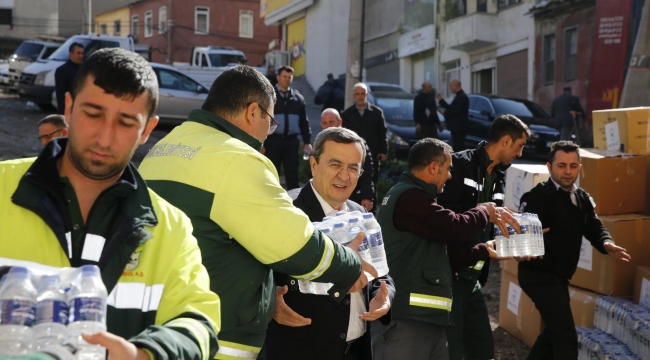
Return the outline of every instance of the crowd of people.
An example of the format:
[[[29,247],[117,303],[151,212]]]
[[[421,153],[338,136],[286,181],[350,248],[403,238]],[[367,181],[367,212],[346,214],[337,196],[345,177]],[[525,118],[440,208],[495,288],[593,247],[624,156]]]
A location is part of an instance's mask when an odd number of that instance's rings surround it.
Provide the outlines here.
[[[314,140],[309,160],[312,178],[292,200],[280,183],[278,173],[282,165],[286,174],[298,159],[299,134],[306,145],[312,146],[302,96],[290,87],[293,71],[288,67],[278,69],[276,86],[253,68],[243,65],[230,68],[215,80],[203,105],[153,147],[138,168],[129,162],[136,148],[145,142],[157,124],[158,84],[151,66],[140,55],[121,49],[101,49],[82,63],[65,98],[64,125],[56,117],[46,118],[41,139],[46,146],[37,158],[0,161],[0,248],[0,266],[32,266],[38,268],[97,265],[113,301],[108,305],[107,332],[83,335],[87,342],[104,346],[113,359],[494,359],[494,342],[481,289],[485,284],[491,258],[498,260],[492,238],[495,225],[507,234],[507,226],[520,230],[511,210],[504,208],[504,171],[521,153],[531,132],[521,120],[509,114],[495,118],[487,140],[473,149],[455,152],[447,143],[426,136],[410,149],[407,171],[381,201],[377,219],[381,227],[390,272],[383,277],[356,252],[365,235],[361,232],[345,247],[313,227],[313,222],[341,211],[371,212],[378,204],[361,183],[378,177],[375,163],[386,159],[385,127],[382,110],[367,102],[368,89],[361,83],[354,87],[355,104],[342,113],[327,107],[320,116],[323,129]],[[623,248],[616,246],[596,215],[589,195],[575,185],[580,166],[578,147],[569,141],[555,144],[546,163],[552,178],[522,197],[522,210],[536,212],[544,225],[546,254],[543,258],[518,258],[522,288],[533,299],[547,327],[531,352],[529,359],[577,359],[577,340],[570,313],[567,283],[576,268],[583,235],[600,251],[624,262],[630,258]],[[298,281],[333,283],[326,296],[301,292]],[[45,349],[29,356],[35,359],[64,358],[60,349]],[[137,271],[123,272],[133,253],[138,253]],[[453,84],[458,101],[463,102],[460,82]],[[453,113],[456,102],[439,104]],[[359,190],[360,203],[350,199]],[[431,111],[431,101],[425,100],[423,106]]]

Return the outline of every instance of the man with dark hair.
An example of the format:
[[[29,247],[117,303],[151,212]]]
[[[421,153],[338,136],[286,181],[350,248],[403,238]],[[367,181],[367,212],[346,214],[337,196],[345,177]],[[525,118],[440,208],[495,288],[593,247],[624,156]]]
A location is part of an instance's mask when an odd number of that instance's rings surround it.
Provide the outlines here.
[[[84,341],[106,347],[109,358],[141,360],[159,358],[190,359],[212,359],[217,349],[217,334],[220,324],[219,297],[210,291],[208,274],[201,262],[201,255],[188,218],[180,211],[149,190],[130,160],[137,147],[145,142],[159,119],[152,115],[158,100],[158,86],[155,73],[149,64],[137,54],[123,49],[113,48],[96,51],[81,67],[72,91],[66,94],[65,116],[70,127],[68,139],[53,139],[36,159],[13,160],[0,163],[0,228],[1,266],[28,266],[49,272],[58,268],[97,264],[108,292],[106,320],[107,331],[84,335],[69,342],[74,346]]]
[[[579,112],[584,120],[585,118],[585,113],[580,103],[580,99],[577,97],[572,95],[572,88],[569,86],[563,88],[563,93],[553,101],[551,113],[552,117],[556,120],[556,125],[560,132],[560,140],[570,140],[572,132],[576,123],[576,117]]]
[[[57,105],[59,114],[64,114],[65,106],[65,94],[72,91],[73,82],[76,74],[82,62],[83,62],[84,48],[82,44],[75,42],[69,46],[69,59],[62,65],[57,68],[55,72],[55,88],[57,101]]]
[[[267,74],[266,76],[272,86],[276,86],[277,82],[277,77],[274,65],[269,65],[267,68]]]
[[[410,150],[408,162],[409,171],[402,174],[400,180],[384,197],[378,216],[382,231],[391,276],[398,290],[392,308],[392,319],[390,325],[372,322],[373,347],[375,358],[380,360],[405,359],[415,360],[424,359],[446,359],[448,355],[445,328],[451,324],[450,312],[452,308],[451,270],[446,248],[451,244],[461,244],[468,241],[483,231],[489,220],[505,229],[505,224],[497,211],[494,203],[484,203],[458,214],[439,205],[436,199],[443,191],[446,182],[451,176],[452,162],[451,147],[438,139],[426,138],[417,142]],[[495,254],[492,242],[487,249],[494,258]]]
[[[301,292],[299,285],[295,278],[283,274],[273,273],[277,286],[284,287],[284,300],[289,307],[298,313],[296,324],[282,325],[273,320],[269,325],[265,346],[267,360],[282,359],[305,359],[318,360],[355,359],[372,360],[370,331],[367,322],[379,319],[386,324],[391,321],[389,311],[395,292],[391,277],[376,279],[369,283],[367,287],[355,293],[348,294],[341,304],[334,302],[326,295],[306,294]],[[354,211],[367,212],[360,205],[348,199],[358,180],[363,173],[363,164],[365,143],[359,136],[350,130],[339,127],[332,127],[322,131],[315,139],[313,154],[309,160],[313,179],[303,187],[293,204],[305,212],[313,222],[321,221],[326,216],[335,216],[338,211]]]
[[[204,264],[210,273],[210,288],[221,296],[222,325],[216,359],[255,359],[263,346],[267,326],[276,311],[286,310],[283,302],[276,303],[273,270],[301,279],[334,283],[329,298],[334,302],[341,302],[348,292],[355,292],[366,286],[367,279],[361,269],[377,274],[371,266],[363,262],[353,250],[342,246],[315,230],[308,217],[293,205],[290,198],[280,185],[277,171],[269,159],[259,152],[266,137],[276,129],[277,123],[272,116],[276,93],[264,75],[250,67],[241,64],[224,72],[213,83],[202,109],[192,111],[187,120],[173,130],[152,148],[139,168],[151,188],[190,217],[201,249]]]
[[[465,149],[465,138],[467,134],[469,123],[469,99],[462,88],[460,80],[456,79],[450,80],[449,87],[451,92],[455,94],[454,100],[449,104],[444,100],[441,94],[437,94],[437,98],[439,102],[440,107],[444,109],[443,115],[444,113],[447,128],[451,131],[453,148],[455,152],[461,151]]]
[[[49,115],[42,119],[38,123],[38,131],[39,133],[38,140],[41,141],[42,145],[45,146],[49,143],[51,139],[61,137],[68,137],[68,126],[63,115],[57,114],[52,114],[54,115]]]
[[[359,178],[356,187],[348,198],[351,200],[362,205],[367,211],[371,211],[374,207],[375,196],[375,185],[373,181],[374,168],[372,154],[365,141],[365,139],[363,145],[365,150],[364,153],[363,172]],[[342,120],[337,110],[332,108],[326,108],[321,114],[321,121],[320,123],[323,130],[333,127],[341,127],[342,123]]]
[[[355,103],[344,111],[341,115],[343,123],[343,127],[347,128],[355,132],[365,140],[373,155],[374,175],[373,179],[376,185],[379,177],[379,161],[386,161],[388,152],[388,146],[387,129],[383,111],[378,107],[368,102],[368,88],[366,84],[360,83],[354,84],[354,93]]]
[[[299,187],[298,173],[300,157],[298,152],[299,144],[298,135],[301,134],[304,145],[303,151],[309,152],[311,140],[311,129],[307,117],[304,98],[298,91],[290,87],[292,83],[294,70],[288,66],[283,66],[278,70],[277,83],[275,87],[276,99],[273,116],[278,119],[279,125],[277,131],[269,136],[264,143],[265,154],[272,162],[279,173],[283,165],[287,190]]]
[[[422,85],[422,88],[418,94],[414,99],[413,103],[413,118],[416,125],[416,132],[419,140],[427,137],[438,138],[438,131],[442,131],[443,129],[439,119],[436,104],[436,100],[433,91],[432,85],[429,81],[425,81]]]
[[[451,180],[447,184],[447,190],[437,198],[441,205],[456,212],[463,212],[485,202],[494,202],[501,217],[519,232],[519,226],[508,210],[503,208],[505,183],[505,171],[516,158],[521,156],[530,132],[527,126],[519,119],[513,115],[501,115],[493,121],[488,134],[488,142],[483,141],[474,149],[457,152],[452,155],[454,163]],[[469,241],[448,247],[448,254],[452,270],[453,305],[452,310],[452,325],[447,328],[447,338],[449,342],[449,360],[472,359],[494,359],[494,341],[482,289],[488,279],[490,254],[486,243],[492,238],[493,226],[488,224],[484,229]]]
[[[580,172],[581,166],[578,144],[568,141],[559,141],[552,146],[547,165],[550,175],[550,180],[539,184],[521,197],[520,211],[537,214],[544,228],[550,229],[544,235],[545,254],[542,258],[519,262],[518,269],[518,277],[521,288],[533,301],[540,314],[545,325],[544,331],[540,334],[531,350],[528,359],[578,359],[578,342],[571,310],[568,288],[568,283],[575,271],[579,260],[583,236],[602,254],[608,254],[618,260],[628,262],[631,258],[624,248],[617,246],[595,212],[595,203],[589,194],[575,184]]]

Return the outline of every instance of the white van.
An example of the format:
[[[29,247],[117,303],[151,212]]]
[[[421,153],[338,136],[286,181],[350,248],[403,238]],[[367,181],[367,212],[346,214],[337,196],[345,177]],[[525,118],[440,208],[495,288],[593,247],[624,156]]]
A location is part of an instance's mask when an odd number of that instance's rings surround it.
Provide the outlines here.
[[[55,89],[54,70],[69,60],[69,48],[72,43],[76,42],[84,45],[84,58],[90,56],[94,51],[105,48],[119,47],[134,51],[134,45],[133,38],[122,36],[112,36],[91,34],[89,35],[76,35],[71,37],[60,46],[50,57],[45,60],[37,61],[29,65],[23,70],[20,78],[18,90],[20,98],[26,100],[36,103],[40,108],[49,110],[52,109],[52,99]]]

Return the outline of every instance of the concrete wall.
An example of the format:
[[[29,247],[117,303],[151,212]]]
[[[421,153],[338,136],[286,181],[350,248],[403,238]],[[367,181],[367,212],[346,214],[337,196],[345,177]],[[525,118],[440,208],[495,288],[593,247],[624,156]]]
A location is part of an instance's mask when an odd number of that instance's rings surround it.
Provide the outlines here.
[[[405,9],[404,0],[375,0],[366,2],[366,9],[364,35],[365,40],[364,47],[364,58],[366,59],[398,50],[398,43],[405,20]],[[404,65],[396,59],[387,63],[378,65],[373,68],[366,68],[366,80],[399,84],[401,77],[400,73]]]
[[[10,8],[13,2],[13,28],[5,25],[0,25],[0,38],[27,39],[34,38],[37,34],[58,35],[58,14],[59,0],[15,0],[13,1],[6,1],[2,4]]]
[[[348,0],[320,0],[307,9],[306,22],[306,39],[307,49],[306,78],[313,89],[317,89],[326,79],[327,73],[332,73],[335,78],[346,73],[350,5]]]

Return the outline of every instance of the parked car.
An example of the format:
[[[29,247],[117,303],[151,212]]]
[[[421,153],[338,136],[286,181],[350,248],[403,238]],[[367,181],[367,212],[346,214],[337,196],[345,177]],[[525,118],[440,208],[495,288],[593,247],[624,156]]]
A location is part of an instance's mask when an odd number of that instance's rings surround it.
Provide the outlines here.
[[[389,148],[394,148],[396,153],[396,157],[402,159],[407,158],[411,147],[418,141],[413,118],[413,102],[416,94],[410,93],[397,85],[389,84],[368,82],[369,92],[368,101],[382,109],[386,120]],[[451,134],[447,129],[439,133],[439,138],[447,143],[451,143]],[[444,116],[439,113],[437,113],[439,119],[444,127],[445,121]]]
[[[199,81],[185,74],[170,66],[156,63],[150,63],[157,77],[159,85],[159,103],[155,115],[160,116],[160,124],[167,125],[178,125],[185,121],[192,110],[201,108],[209,92]],[[56,107],[57,105],[55,96],[52,97],[52,106]]]
[[[524,154],[531,156],[546,156],[550,150],[550,145],[561,138],[558,131],[552,127],[555,123],[553,118],[537,104],[529,100],[503,97],[493,95],[467,94],[470,101],[468,134],[466,140],[466,146],[475,147],[481,140],[487,140],[490,126],[495,118],[503,114],[511,114],[516,116],[529,126],[531,134],[524,149]]]

